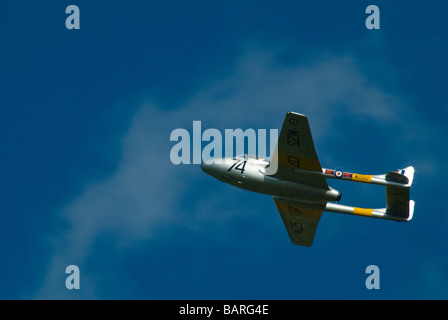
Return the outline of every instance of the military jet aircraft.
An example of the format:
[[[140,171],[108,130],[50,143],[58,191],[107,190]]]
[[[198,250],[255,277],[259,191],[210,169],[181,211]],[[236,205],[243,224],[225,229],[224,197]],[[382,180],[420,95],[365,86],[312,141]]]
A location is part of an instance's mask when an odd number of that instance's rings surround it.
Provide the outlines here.
[[[368,175],[345,172],[337,170],[322,168],[317,157],[307,117],[299,113],[287,112],[278,140],[276,148],[270,161],[249,155],[244,155],[206,161],[201,164],[203,171],[215,178],[234,186],[248,190],[272,196],[291,240],[293,244],[311,247],[318,223],[323,211],[335,212],[370,217],[400,221],[410,221],[413,216],[415,202],[409,199],[409,190],[412,184],[415,169],[411,166],[381,175]],[[336,203],[342,198],[340,192],[328,186],[327,178],[374,184],[384,185],[386,190],[386,208],[378,209],[371,209],[347,206]]]

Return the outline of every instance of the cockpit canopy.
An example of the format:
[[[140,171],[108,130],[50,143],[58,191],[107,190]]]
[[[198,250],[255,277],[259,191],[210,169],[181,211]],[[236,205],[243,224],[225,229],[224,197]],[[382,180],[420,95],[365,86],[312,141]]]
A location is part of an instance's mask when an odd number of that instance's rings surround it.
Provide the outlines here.
[[[250,160],[248,159],[261,160],[267,162],[269,162],[269,159],[265,157],[258,157],[258,155],[241,154],[232,158],[235,160]]]

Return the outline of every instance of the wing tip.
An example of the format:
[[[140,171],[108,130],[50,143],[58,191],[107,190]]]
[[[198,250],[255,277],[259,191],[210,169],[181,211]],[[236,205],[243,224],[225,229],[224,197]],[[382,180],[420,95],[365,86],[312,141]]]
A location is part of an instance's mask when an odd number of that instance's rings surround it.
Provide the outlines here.
[[[292,111],[288,112],[287,113],[287,114],[294,115],[302,117],[306,117],[306,115],[296,112]]]

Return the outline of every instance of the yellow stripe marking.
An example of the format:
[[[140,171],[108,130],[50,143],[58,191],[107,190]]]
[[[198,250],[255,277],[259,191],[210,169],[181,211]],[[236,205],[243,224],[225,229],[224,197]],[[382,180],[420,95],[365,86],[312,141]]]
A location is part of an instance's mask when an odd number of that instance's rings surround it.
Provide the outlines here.
[[[365,216],[372,216],[373,210],[374,209],[366,209],[355,207],[353,210],[353,214]]]
[[[352,179],[352,180],[362,182],[370,183],[372,178],[372,175],[363,175],[354,173]]]

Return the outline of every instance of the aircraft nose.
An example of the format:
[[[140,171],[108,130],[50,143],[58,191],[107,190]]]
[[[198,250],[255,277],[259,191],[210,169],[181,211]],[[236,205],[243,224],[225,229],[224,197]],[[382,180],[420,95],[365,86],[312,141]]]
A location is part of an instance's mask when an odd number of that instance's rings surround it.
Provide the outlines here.
[[[212,163],[210,162],[203,161],[201,164],[201,169],[206,173],[210,175],[211,175],[213,170],[212,165]]]
[[[201,165],[201,169],[205,172],[207,173],[208,169],[208,164],[207,164],[204,162],[202,162]]]
[[[206,160],[208,161],[203,161],[201,164],[201,169],[206,173],[211,176],[215,177],[220,174],[221,170],[221,166],[213,161],[214,160]]]

